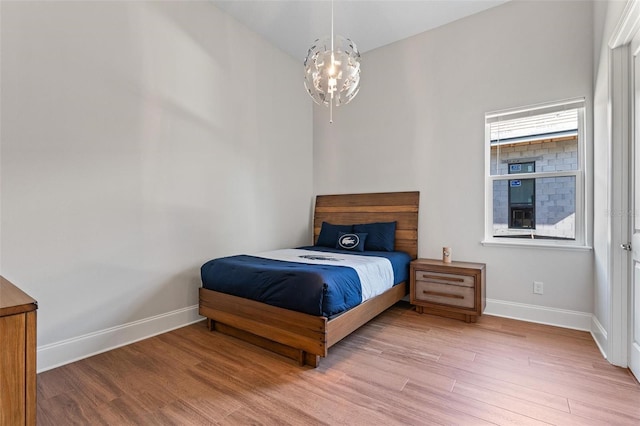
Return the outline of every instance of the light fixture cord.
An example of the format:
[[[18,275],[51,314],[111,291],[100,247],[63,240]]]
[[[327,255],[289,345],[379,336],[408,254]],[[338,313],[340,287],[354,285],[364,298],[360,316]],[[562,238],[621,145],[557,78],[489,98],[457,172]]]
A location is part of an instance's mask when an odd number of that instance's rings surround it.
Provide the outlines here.
[[[331,2],[331,49],[333,55],[334,47],[334,4],[333,0]]]
[[[331,0],[331,69],[334,69],[334,13],[334,2],[335,1]],[[334,92],[332,89],[331,93],[330,106],[330,124],[333,123],[333,117],[332,112]]]

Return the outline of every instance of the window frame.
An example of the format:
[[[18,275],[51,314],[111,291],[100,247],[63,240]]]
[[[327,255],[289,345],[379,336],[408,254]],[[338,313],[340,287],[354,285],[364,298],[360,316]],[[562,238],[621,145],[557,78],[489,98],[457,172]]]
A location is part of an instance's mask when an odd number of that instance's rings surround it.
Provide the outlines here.
[[[485,234],[482,245],[539,247],[578,249],[590,249],[587,242],[587,224],[586,161],[587,134],[586,130],[586,102],[584,97],[559,101],[485,113]],[[534,116],[568,109],[577,109],[578,123],[577,143],[578,167],[574,170],[547,172],[542,172],[528,173],[501,174],[491,175],[491,123],[500,120],[509,120],[529,116]],[[575,239],[571,240],[547,238],[518,238],[498,237],[494,236],[493,209],[494,202],[493,189],[495,181],[518,179],[536,179],[574,176],[575,182]]]

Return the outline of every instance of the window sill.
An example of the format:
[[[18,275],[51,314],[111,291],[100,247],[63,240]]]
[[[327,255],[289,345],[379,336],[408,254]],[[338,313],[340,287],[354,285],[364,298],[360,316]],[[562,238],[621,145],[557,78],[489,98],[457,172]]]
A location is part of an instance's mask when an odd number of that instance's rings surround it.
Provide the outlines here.
[[[587,245],[555,243],[554,242],[538,240],[513,241],[501,241],[491,239],[493,240],[485,240],[481,241],[482,246],[505,247],[532,248],[539,249],[554,249],[574,251],[591,251],[593,248]]]

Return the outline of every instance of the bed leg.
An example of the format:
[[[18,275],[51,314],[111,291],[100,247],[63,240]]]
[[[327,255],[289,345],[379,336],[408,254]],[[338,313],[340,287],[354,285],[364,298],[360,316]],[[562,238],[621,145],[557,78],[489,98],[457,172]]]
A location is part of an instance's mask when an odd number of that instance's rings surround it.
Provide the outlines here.
[[[209,331],[213,331],[215,327],[214,321],[213,321],[209,318],[207,318],[207,327]]]
[[[313,354],[309,353],[305,353],[305,364],[310,366],[314,368],[318,367],[320,363],[320,356],[318,355]]]
[[[298,355],[297,360],[299,365],[302,366],[308,365],[315,368],[319,366],[319,362],[320,356],[318,355],[312,354],[302,350],[298,350]]]

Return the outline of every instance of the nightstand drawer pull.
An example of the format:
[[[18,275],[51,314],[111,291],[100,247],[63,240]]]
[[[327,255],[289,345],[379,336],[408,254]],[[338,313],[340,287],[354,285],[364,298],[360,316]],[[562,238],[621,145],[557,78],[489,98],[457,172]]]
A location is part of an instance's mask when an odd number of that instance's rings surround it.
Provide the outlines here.
[[[445,280],[448,281],[462,283],[466,281],[462,278],[455,277],[449,276],[436,275],[422,274],[422,278],[425,279]]]
[[[464,299],[464,296],[462,295],[451,294],[447,293],[432,291],[423,290],[423,294],[436,296],[452,298],[457,299]]]
[[[423,302],[431,304],[443,305],[461,308],[473,309],[475,305],[475,288],[453,283],[446,283],[421,280],[415,282],[412,292],[413,301],[419,304]]]
[[[458,286],[471,287],[475,287],[475,279],[473,275],[469,275],[456,273],[440,272],[434,271],[416,270],[414,276],[416,281],[429,282],[441,283],[441,284]]]

